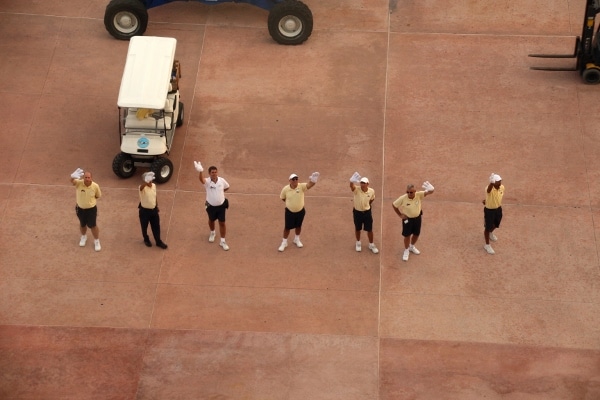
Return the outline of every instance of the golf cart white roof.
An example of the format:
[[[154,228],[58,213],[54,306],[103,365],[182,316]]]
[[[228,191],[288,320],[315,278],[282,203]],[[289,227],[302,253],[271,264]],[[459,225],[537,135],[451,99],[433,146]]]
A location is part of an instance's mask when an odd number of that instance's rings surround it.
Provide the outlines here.
[[[120,88],[118,102],[118,107],[129,107],[159,109],[164,109],[169,88],[176,47],[176,39],[164,37],[135,36],[130,39],[127,57]]]

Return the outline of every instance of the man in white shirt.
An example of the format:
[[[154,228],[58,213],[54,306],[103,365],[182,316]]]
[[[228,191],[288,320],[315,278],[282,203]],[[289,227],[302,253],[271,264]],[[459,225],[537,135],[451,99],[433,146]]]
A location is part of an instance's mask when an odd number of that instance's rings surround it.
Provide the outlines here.
[[[203,168],[200,162],[194,161],[195,168],[199,174],[199,179],[206,189],[206,200],[205,204],[208,217],[208,222],[210,230],[209,238],[209,242],[214,242],[215,238],[215,221],[219,220],[220,246],[226,251],[230,249],[225,240],[226,234],[226,227],[225,223],[226,211],[229,205],[224,193],[230,186],[226,180],[218,176],[218,169],[214,166],[210,166],[208,170],[209,174],[209,178],[204,178],[203,173]]]

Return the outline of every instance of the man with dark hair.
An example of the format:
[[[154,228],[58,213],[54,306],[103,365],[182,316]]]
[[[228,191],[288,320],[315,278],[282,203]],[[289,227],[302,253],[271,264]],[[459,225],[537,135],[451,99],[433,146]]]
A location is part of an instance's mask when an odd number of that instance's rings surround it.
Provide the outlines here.
[[[412,183],[407,186],[406,194],[401,196],[393,202],[393,208],[397,215],[402,219],[403,223],[402,235],[404,238],[404,245],[405,249],[402,257],[403,261],[408,261],[410,252],[417,255],[421,253],[415,246],[420,234],[422,218],[422,210],[421,201],[428,195],[434,193],[434,187],[426,180],[422,186],[425,190],[423,191],[416,191],[415,187]]]
[[[199,173],[199,179],[206,190],[206,200],[205,204],[208,217],[208,222],[210,230],[209,238],[209,242],[214,242],[216,234],[215,231],[215,222],[217,219],[219,223],[220,245],[225,251],[230,249],[225,239],[226,235],[226,227],[225,223],[226,217],[226,210],[228,207],[228,201],[225,197],[225,192],[231,187],[226,180],[218,176],[218,170],[216,166],[210,166],[208,171],[209,173],[209,178],[204,178],[203,173],[204,170],[200,162],[194,161],[195,170]]]
[[[284,187],[280,194],[280,198],[285,204],[285,223],[282,241],[277,251],[283,252],[288,244],[288,237],[291,230],[295,230],[295,237],[293,241],[297,247],[302,248],[303,244],[300,240],[301,229],[305,214],[304,201],[304,192],[311,188],[317,183],[320,173],[315,171],[310,177],[308,183],[298,183],[299,178],[297,174],[293,173],[289,176],[289,184]]]

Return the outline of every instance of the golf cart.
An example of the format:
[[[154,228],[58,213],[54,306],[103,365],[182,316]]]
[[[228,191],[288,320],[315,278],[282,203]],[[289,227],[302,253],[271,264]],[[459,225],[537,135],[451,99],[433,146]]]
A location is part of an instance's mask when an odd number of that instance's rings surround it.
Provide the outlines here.
[[[173,174],[173,163],[163,155],[169,155],[176,128],[183,124],[184,106],[180,100],[179,81],[181,76],[180,63],[175,59],[176,39],[163,37],[146,37],[138,36],[131,39],[129,46],[118,99],[119,121],[120,153],[115,156],[112,165],[113,173],[122,178],[128,178],[134,175],[137,166],[148,167],[155,174],[157,183],[167,182]]]
[[[268,29],[271,36],[276,42],[282,44],[295,45],[303,43],[311,35],[313,26],[313,19],[311,11],[305,4],[298,0],[194,0],[202,3],[211,5],[229,2],[241,2],[250,4],[269,11],[268,22]],[[117,39],[127,40],[136,35],[143,35],[146,29],[148,21],[148,9],[156,7],[179,0],[111,0],[105,9],[104,24],[108,32]]]

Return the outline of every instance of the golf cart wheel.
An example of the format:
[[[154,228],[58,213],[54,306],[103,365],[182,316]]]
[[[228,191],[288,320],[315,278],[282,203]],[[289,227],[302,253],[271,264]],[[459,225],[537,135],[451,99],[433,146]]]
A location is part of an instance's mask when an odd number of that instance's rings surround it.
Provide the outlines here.
[[[112,167],[114,173],[118,176],[122,178],[129,178],[135,174],[136,168],[134,165],[134,162],[131,156],[125,153],[118,153],[113,160]]]
[[[582,73],[582,77],[585,83],[588,84],[596,84],[600,83],[600,70],[596,68],[586,68]]]
[[[141,35],[146,31],[148,20],[148,13],[143,3],[139,0],[111,0],[106,8],[104,18],[104,23],[107,30],[114,38],[121,40],[129,40],[132,36]]]
[[[150,169],[155,175],[155,179],[156,183],[164,183],[168,181],[171,177],[173,173],[173,165],[171,161],[167,158],[163,157],[158,157],[151,163]]]
[[[179,106],[178,115],[176,125],[176,127],[180,127],[183,125],[184,121],[184,105],[181,101],[179,104]]]
[[[298,0],[284,0],[273,6],[269,13],[268,20],[268,28],[271,36],[278,44],[295,45],[300,44],[307,40],[312,33],[313,23],[313,17],[311,11],[305,4]]]

